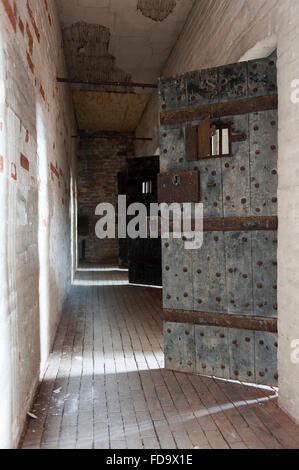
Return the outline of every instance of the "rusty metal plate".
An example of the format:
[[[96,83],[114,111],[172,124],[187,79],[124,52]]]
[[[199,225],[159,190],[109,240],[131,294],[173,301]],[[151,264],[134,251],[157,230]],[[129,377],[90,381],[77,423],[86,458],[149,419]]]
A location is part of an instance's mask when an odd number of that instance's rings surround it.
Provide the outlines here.
[[[184,172],[162,173],[158,175],[158,202],[163,203],[175,203],[200,202],[200,173],[197,171],[188,171]]]
[[[273,110],[278,108],[278,94],[274,94],[269,96],[263,96],[250,98],[240,99],[232,101],[189,107],[191,108],[176,109],[163,112],[160,115],[160,123],[165,126],[173,124],[184,123],[192,121],[203,120],[209,113],[211,119],[247,114],[254,112],[269,110]]]
[[[197,126],[194,126],[190,127],[186,127],[185,132],[186,154],[186,160],[190,162],[199,160],[198,159],[198,128]]]
[[[273,318],[269,318],[239,315],[233,314],[196,311],[180,310],[172,310],[163,308],[163,313],[164,321],[182,323],[188,323],[201,326],[212,326],[237,329],[242,329],[272,333],[277,333],[277,319]]]

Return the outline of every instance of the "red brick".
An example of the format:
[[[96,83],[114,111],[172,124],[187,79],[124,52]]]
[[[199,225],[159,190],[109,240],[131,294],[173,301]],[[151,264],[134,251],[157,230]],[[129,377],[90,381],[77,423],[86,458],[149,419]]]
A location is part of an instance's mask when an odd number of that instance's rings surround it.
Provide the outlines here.
[[[46,101],[45,92],[41,84],[40,87],[40,93],[43,100]]]
[[[31,22],[37,38],[38,42],[40,42],[40,34],[34,17],[30,4],[29,0],[27,0],[27,9]]]
[[[19,20],[18,25],[22,35],[24,36],[24,24],[20,17],[19,16]]]
[[[27,171],[29,171],[30,167],[29,161],[26,156],[22,153],[20,153],[20,163],[21,167]]]
[[[11,163],[11,175],[12,179],[17,180],[17,169],[15,164],[13,163]]]
[[[17,20],[16,9],[16,5],[14,1],[13,6],[12,8],[11,1],[9,0],[2,0],[2,3],[9,19],[13,28],[14,32],[16,32]]]
[[[27,22],[26,24],[26,31],[28,39],[29,51],[30,55],[32,55],[33,51],[33,37],[31,33],[30,28]]]
[[[27,51],[27,60],[30,71],[31,69],[32,74],[34,74],[34,70],[35,68],[29,53]]]

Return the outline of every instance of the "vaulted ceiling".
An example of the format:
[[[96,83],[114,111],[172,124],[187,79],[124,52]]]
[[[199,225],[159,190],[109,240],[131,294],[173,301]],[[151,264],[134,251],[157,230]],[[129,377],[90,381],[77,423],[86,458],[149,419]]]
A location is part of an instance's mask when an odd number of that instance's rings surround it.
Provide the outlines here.
[[[165,63],[184,25],[195,0],[57,0],[62,27],[65,52],[69,78],[80,81],[138,82],[156,84]],[[134,131],[137,126],[152,92],[151,88],[93,86],[76,84],[72,86],[72,90],[79,128],[86,131]]]

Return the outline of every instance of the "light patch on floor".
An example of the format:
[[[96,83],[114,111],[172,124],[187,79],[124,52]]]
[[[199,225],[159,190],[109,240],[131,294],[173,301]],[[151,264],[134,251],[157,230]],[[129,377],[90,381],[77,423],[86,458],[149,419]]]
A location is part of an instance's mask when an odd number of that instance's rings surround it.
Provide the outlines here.
[[[125,286],[107,286],[103,287],[73,287],[64,311],[52,354],[32,412],[38,419],[30,419],[22,448],[81,449],[218,449],[299,448],[299,429],[277,406],[277,390],[209,377],[173,372],[164,368],[163,340],[163,317],[161,291],[145,287]],[[80,275],[93,277],[95,274],[81,272]]]

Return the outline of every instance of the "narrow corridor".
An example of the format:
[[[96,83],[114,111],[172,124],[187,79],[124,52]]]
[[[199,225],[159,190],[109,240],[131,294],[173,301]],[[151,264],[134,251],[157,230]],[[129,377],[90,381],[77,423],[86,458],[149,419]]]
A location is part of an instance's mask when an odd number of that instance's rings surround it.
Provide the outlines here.
[[[80,273],[77,283],[100,284],[89,286],[75,286],[64,310],[55,343],[45,375],[32,410],[37,419],[30,418],[22,447],[26,449],[49,448],[105,449],[146,448],[152,449],[267,448],[299,448],[299,428],[278,408],[275,390],[180,373],[164,370],[161,298],[161,290],[125,285],[127,273],[116,273],[108,278],[110,285],[102,285],[103,273]]]

